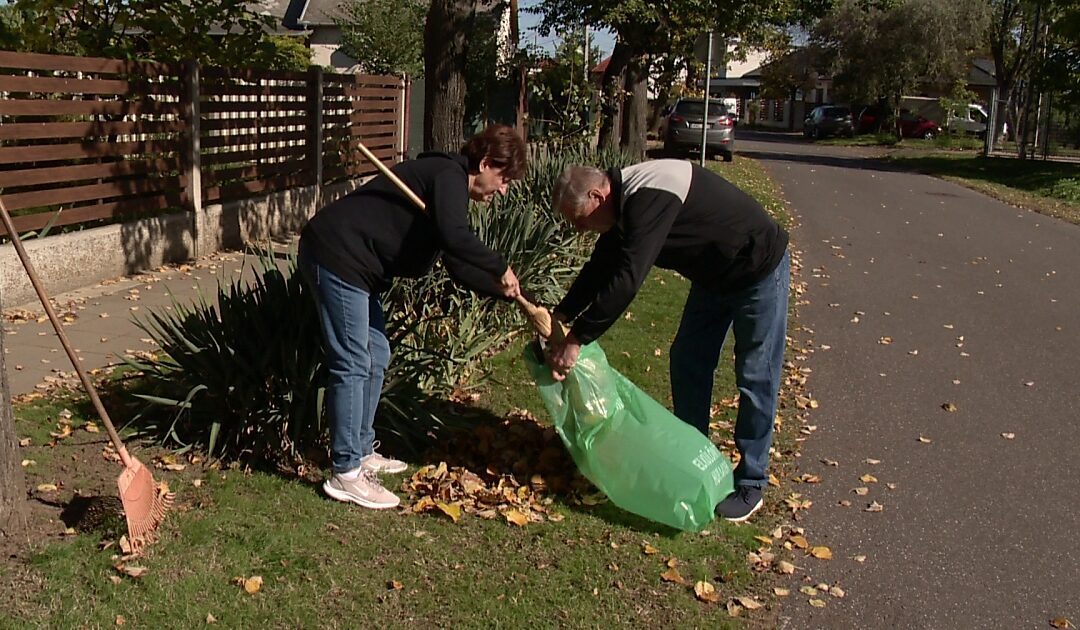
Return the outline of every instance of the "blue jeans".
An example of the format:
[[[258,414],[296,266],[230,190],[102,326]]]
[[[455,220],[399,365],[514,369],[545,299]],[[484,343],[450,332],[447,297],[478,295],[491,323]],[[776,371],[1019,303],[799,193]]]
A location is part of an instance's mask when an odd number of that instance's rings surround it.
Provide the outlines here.
[[[328,377],[326,400],[331,436],[332,467],[335,473],[347,472],[360,467],[362,458],[373,453],[374,432],[373,423],[390,357],[390,348],[385,333],[384,313],[378,297],[350,284],[317,263],[302,246],[299,255],[299,266],[309,287],[314,290],[318,306]]]
[[[736,445],[742,457],[735,471],[736,484],[763,487],[767,484],[767,469],[783,368],[790,278],[790,257],[786,252],[778,267],[768,276],[754,285],[738,292],[726,294],[691,285],[679,329],[670,351],[670,371],[675,415],[708,436],[714,373],[729,329],[734,328],[736,382],[740,394],[737,419],[734,432]]]

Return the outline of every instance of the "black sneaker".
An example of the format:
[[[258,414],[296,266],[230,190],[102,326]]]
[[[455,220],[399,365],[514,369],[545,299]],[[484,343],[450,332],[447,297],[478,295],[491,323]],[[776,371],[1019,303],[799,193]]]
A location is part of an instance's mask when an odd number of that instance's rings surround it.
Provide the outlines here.
[[[729,495],[714,508],[716,516],[736,523],[745,521],[763,505],[762,494],[762,488],[744,485],[738,485],[733,493]]]

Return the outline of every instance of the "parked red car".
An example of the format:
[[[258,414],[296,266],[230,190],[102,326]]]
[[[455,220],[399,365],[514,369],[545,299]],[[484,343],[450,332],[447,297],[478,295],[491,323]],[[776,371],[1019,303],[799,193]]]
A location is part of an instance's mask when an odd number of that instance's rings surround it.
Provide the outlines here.
[[[914,114],[906,110],[902,110],[900,117],[900,129],[902,137],[931,139],[937,136],[941,131],[941,129],[937,122],[926,118],[920,115]]]

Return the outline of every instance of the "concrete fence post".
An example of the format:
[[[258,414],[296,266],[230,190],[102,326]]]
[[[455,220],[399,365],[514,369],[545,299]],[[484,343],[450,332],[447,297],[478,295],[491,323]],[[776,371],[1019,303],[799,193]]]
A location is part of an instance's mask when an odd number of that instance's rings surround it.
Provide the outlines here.
[[[209,238],[205,224],[205,214],[203,206],[201,178],[201,119],[200,96],[200,75],[199,66],[195,61],[184,66],[184,115],[187,121],[187,134],[184,148],[185,174],[187,181],[187,194],[192,223],[193,259],[211,252],[204,250],[203,240]]]
[[[309,159],[311,160],[311,173],[314,187],[313,204],[310,214],[314,214],[321,207],[324,176],[324,124],[323,120],[324,110],[324,83],[323,68],[319,66],[312,66],[309,71],[310,75],[308,83],[309,115],[310,122],[308,132]]]

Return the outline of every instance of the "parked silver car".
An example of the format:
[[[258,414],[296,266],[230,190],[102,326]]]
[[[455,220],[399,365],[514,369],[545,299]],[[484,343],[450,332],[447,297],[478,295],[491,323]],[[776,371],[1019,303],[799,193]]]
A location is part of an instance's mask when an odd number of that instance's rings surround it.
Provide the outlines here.
[[[705,104],[702,98],[680,98],[673,104],[663,110],[658,136],[663,140],[664,152],[670,154],[685,153],[691,150],[700,150],[702,142],[702,131],[705,124]],[[721,155],[725,162],[733,159],[735,141],[734,136],[735,120],[725,105],[719,100],[710,99],[708,107],[708,127],[706,131],[706,155]]]

